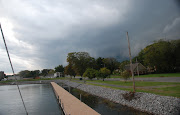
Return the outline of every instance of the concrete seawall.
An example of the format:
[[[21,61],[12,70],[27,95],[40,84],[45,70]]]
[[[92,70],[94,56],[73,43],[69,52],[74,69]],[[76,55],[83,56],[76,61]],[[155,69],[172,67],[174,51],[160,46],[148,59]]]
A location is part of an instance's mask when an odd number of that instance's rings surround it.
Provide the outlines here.
[[[51,82],[51,84],[54,90],[56,96],[59,102],[61,107],[64,112],[65,115],[101,115],[98,113],[94,110],[88,106],[72,95],[64,89],[55,83],[53,82]]]

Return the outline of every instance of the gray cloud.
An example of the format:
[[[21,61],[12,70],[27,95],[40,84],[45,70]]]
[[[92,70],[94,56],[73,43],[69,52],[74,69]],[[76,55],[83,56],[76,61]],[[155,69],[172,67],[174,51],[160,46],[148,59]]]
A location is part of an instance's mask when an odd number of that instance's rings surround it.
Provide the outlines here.
[[[140,50],[154,41],[165,37],[168,39],[178,39],[179,35],[180,25],[179,19],[180,15],[179,5],[177,0],[161,0],[155,1],[139,0],[135,1],[129,0],[106,0],[102,1],[98,0],[90,1],[92,0],[78,0],[74,1],[60,0],[37,0],[26,1],[18,0],[0,0],[0,21],[3,27],[4,32],[15,68],[16,68],[16,72],[27,69],[34,69],[53,68],[60,64],[66,65],[66,57],[69,52],[85,51],[89,52],[92,57],[116,57],[121,61],[128,58],[128,52],[126,36],[126,31],[129,32],[132,52],[133,56],[137,55]],[[0,42],[0,51],[2,52],[0,58],[2,62],[0,69],[5,71],[7,73],[12,73],[7,59],[4,47],[2,42]]]

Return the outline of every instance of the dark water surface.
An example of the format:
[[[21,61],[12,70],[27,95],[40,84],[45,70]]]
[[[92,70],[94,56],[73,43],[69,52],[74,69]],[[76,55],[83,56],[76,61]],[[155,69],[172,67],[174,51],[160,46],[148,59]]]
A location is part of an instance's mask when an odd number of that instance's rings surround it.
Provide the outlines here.
[[[54,95],[54,93],[50,84],[29,84],[27,85],[19,85],[20,88],[24,99],[27,110],[29,114],[30,115],[61,115],[61,110],[60,110]],[[20,96],[16,85],[8,85],[4,86],[0,86],[0,115],[26,115]]]
[[[92,108],[99,113],[103,115],[148,115],[150,114],[146,113],[130,108],[126,106],[124,106],[120,104],[115,103],[99,97],[95,96],[94,96],[83,91],[79,90],[75,88],[70,87],[70,93],[79,99],[80,99],[80,95],[81,93],[81,98],[82,102],[83,102]],[[69,88],[64,88],[68,91],[69,91]]]
[[[60,115],[62,114],[60,109],[57,103],[54,93],[50,84],[30,84],[26,85],[20,85],[20,87],[27,110],[29,114],[30,115]],[[91,95],[87,93],[77,89],[73,88],[66,88],[68,87],[64,88],[68,91],[70,89],[70,93],[77,97],[79,99],[81,93],[82,101],[99,113],[103,115],[147,115],[147,113],[144,113],[125,106],[120,105],[99,97]],[[23,105],[16,85],[7,85],[5,86],[0,86],[0,115],[26,115]]]

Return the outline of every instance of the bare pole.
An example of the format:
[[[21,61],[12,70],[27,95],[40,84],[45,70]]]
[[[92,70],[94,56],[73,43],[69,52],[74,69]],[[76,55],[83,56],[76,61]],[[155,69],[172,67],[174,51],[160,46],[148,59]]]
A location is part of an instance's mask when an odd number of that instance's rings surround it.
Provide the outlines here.
[[[132,65],[131,52],[129,39],[128,32],[125,34],[127,35],[128,45],[129,51],[130,63],[130,67],[133,81],[133,92],[135,92],[135,87],[134,74],[133,70]]]
[[[137,72],[139,77],[139,67],[138,69],[139,63],[137,62],[137,58],[136,57],[137,68]]]

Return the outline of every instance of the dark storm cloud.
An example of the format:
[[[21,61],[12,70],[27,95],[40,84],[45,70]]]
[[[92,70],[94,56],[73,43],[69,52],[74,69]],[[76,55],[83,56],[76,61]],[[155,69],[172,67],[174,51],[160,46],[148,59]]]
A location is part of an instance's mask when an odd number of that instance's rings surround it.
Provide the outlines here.
[[[66,58],[68,53],[71,52],[85,51],[89,52],[92,57],[116,57],[121,61],[124,59],[128,59],[128,52],[126,36],[126,31],[128,31],[130,39],[132,52],[133,56],[137,55],[142,48],[156,40],[166,37],[166,39],[179,39],[180,21],[180,17],[179,2],[176,0],[158,0],[154,1],[140,0],[132,1],[134,0],[104,0],[103,2],[98,0],[90,1],[92,0],[78,0],[74,1],[60,0],[54,0],[50,1],[46,0],[42,0],[36,1],[37,0],[26,1],[16,0],[12,1],[6,0],[1,0],[0,11],[1,15],[0,18],[2,25],[6,26],[4,31],[7,39],[8,45],[14,61],[16,70],[17,71],[24,69],[32,69],[53,68],[60,64],[66,65]],[[0,69],[10,72],[10,69],[4,68],[0,65]],[[0,59],[5,60],[5,55],[4,51]],[[0,46],[0,50],[3,51],[3,47]],[[7,59],[3,64],[7,63]]]

